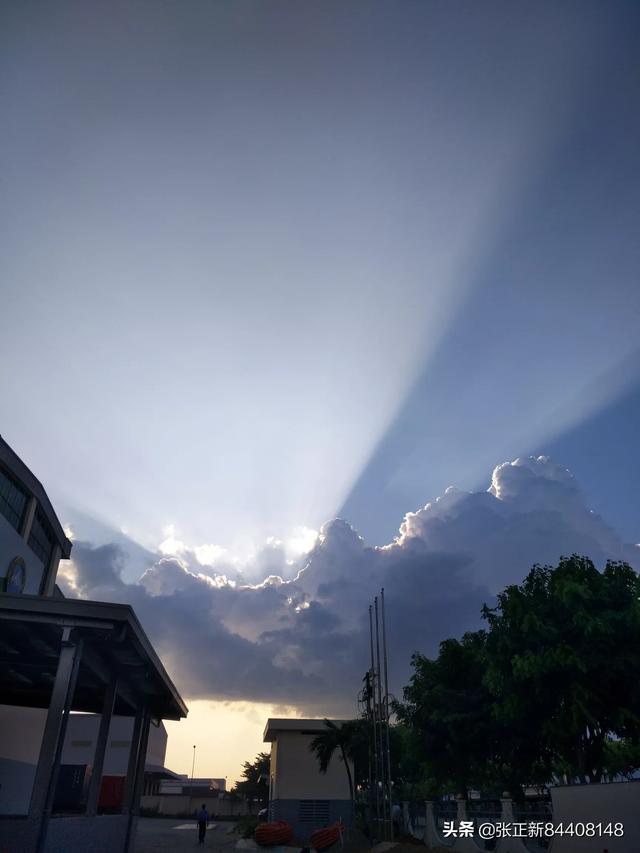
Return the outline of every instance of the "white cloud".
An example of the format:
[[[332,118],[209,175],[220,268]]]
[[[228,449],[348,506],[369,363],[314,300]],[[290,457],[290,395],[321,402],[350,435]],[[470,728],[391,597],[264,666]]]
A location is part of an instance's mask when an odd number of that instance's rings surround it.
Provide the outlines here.
[[[73,564],[60,573],[67,594],[130,602],[186,695],[292,703],[318,713],[351,713],[361,677],[368,664],[368,605],[381,586],[385,587],[393,691],[398,692],[408,676],[410,656],[416,650],[433,653],[441,640],[480,626],[480,606],[508,583],[520,582],[534,563],[556,563],[561,556],[575,552],[590,556],[600,568],[609,559],[624,559],[639,568],[640,548],[624,544],[596,513],[590,511],[572,474],[545,457],[514,460],[495,467],[488,490],[472,493],[452,488],[420,509],[406,515],[396,540],[381,548],[369,547],[347,522],[337,519],[325,524],[317,536],[310,530],[295,532],[301,554],[291,567],[284,561],[286,542],[274,539],[256,554],[247,572],[265,579],[250,584],[220,572],[202,573],[197,549],[181,548],[180,556],[163,554],[133,585],[121,581],[122,554],[116,545],[93,548],[76,542]],[[212,546],[211,556],[229,557]],[[169,529],[167,539],[175,539],[175,530]],[[290,570],[288,578],[282,576],[282,567]]]
[[[299,556],[309,552],[315,544],[318,538],[318,531],[305,526],[297,526],[294,530],[292,535],[287,539],[286,546],[287,554],[291,556]]]
[[[161,553],[168,556],[176,556],[185,552],[187,547],[184,542],[177,538],[175,534],[175,528],[173,524],[169,524],[162,531],[166,538],[159,544],[158,548]]]
[[[198,563],[203,566],[214,566],[217,562],[230,560],[233,562],[237,561],[237,558],[231,556],[227,549],[215,544],[204,544],[195,547],[194,552]]]

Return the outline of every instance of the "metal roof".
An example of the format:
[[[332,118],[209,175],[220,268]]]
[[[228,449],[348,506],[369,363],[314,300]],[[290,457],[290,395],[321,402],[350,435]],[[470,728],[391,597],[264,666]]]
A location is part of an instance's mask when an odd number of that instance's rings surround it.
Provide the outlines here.
[[[186,705],[168,675],[130,606],[74,599],[4,594],[0,596],[0,693],[3,703],[27,707],[48,707],[60,652],[63,627],[72,627],[83,640],[82,657],[71,710],[101,713],[104,683],[116,674],[118,678],[118,695],[114,714],[133,715],[138,704],[146,705],[155,719],[178,719],[187,716]]]
[[[320,733],[326,730],[325,718],[318,719],[298,718],[268,718],[263,735],[263,742],[273,742],[276,738],[276,733],[281,732],[296,732],[302,734],[315,734]],[[342,725],[347,721],[332,719],[331,722],[338,726]]]

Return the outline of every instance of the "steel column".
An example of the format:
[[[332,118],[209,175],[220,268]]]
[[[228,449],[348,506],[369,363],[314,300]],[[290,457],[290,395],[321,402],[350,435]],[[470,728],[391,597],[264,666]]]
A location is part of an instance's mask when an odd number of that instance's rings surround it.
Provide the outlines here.
[[[135,781],[135,775],[138,759],[138,755],[144,712],[143,708],[139,707],[136,712],[131,741],[129,755],[122,808],[122,813],[128,813],[132,807]]]
[[[44,848],[48,821],[51,813],[67,724],[73,698],[82,651],[82,640],[73,638],[71,628],[67,627],[63,629],[60,655],[46,721],[33,785],[29,811],[29,818],[39,823],[36,851],[40,853]]]
[[[134,819],[139,813],[140,799],[144,777],[144,770],[146,759],[150,722],[150,712],[146,709],[142,713],[140,728],[140,733],[138,745],[138,756],[136,764],[132,788],[132,793],[127,824],[127,832],[124,849],[124,853],[129,853],[130,848],[133,840],[133,825]]]
[[[97,812],[107,742],[117,690],[117,679],[113,676],[106,686],[101,717],[94,754],[93,764],[89,788],[86,812],[87,816],[95,816]]]
[[[389,823],[390,841],[394,841],[393,812],[393,805],[390,751],[389,699],[388,678],[388,669],[386,633],[385,608],[384,588],[381,589],[381,612],[383,653],[384,671],[384,701],[386,745],[386,763],[387,779],[389,791]]]
[[[373,626],[372,607],[370,604],[369,609],[370,635],[371,675],[372,717],[373,751],[374,760],[373,775],[375,811],[375,835],[379,841],[380,821],[380,797],[379,774],[378,737],[378,727],[376,707],[376,676],[373,639]]]

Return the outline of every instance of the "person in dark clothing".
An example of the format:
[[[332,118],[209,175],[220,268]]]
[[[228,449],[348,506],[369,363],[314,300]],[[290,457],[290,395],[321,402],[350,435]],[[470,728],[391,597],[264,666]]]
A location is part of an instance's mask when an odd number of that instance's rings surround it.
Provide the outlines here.
[[[204,844],[209,818],[209,814],[204,803],[202,805],[201,810],[197,812],[198,835],[198,844]]]

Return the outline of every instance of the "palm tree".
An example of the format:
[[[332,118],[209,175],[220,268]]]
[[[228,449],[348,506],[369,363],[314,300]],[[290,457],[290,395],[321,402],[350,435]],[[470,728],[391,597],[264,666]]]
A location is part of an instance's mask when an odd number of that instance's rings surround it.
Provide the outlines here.
[[[309,749],[316,754],[322,773],[326,773],[334,753],[339,749],[347,775],[351,801],[354,802],[354,785],[349,762],[353,760],[357,736],[360,731],[360,720],[349,720],[339,725],[328,719],[324,719],[326,730],[311,742]]]

